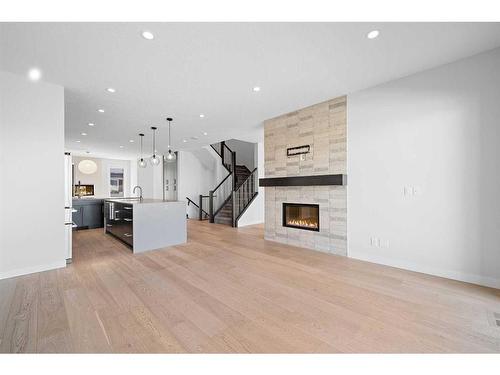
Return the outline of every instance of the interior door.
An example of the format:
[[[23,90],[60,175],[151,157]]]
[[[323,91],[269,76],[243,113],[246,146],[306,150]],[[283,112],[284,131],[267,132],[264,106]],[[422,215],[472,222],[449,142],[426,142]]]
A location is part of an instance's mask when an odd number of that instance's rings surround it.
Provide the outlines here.
[[[174,161],[170,161],[165,159],[163,164],[164,172],[164,200],[178,200],[177,191],[177,157]]]

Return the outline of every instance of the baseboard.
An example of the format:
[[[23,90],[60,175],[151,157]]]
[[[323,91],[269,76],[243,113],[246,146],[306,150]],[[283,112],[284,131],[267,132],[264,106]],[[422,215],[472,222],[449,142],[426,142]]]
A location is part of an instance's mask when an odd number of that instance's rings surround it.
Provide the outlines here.
[[[258,221],[242,224],[238,223],[238,227],[244,227],[252,225],[260,224],[264,224],[264,223],[263,219],[262,221]]]
[[[450,279],[488,287],[500,289],[500,279],[471,274],[450,270],[437,269],[435,268],[412,264],[403,261],[391,259],[384,259],[374,256],[369,256],[361,254],[353,255],[349,253],[348,257],[373,263],[375,263],[393,267],[407,270],[431,275]]]
[[[0,273],[0,280],[20,276],[40,272],[66,267],[66,260],[64,260],[52,263],[41,265],[34,266],[20,269],[18,269]]]

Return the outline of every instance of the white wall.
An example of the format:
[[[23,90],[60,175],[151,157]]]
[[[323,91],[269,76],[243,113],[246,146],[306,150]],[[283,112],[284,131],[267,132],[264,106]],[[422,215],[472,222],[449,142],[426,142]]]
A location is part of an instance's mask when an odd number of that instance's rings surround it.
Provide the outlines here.
[[[124,168],[124,196],[131,196],[131,190],[133,186],[130,181],[138,179],[132,177],[131,164],[130,160],[107,159],[101,158],[95,158],[80,156],[73,156],[72,158],[75,169],[75,185],[80,181],[82,185],[87,184],[94,184],[94,198],[105,198],[110,197],[110,168]],[[98,168],[96,172],[90,175],[81,173],[78,169],[78,163],[83,160],[92,160],[97,164]]]
[[[225,142],[228,147],[233,151],[236,152],[236,165],[244,165],[251,171],[256,167],[255,160],[256,155],[255,150],[255,143],[252,143],[235,139],[231,139]]]
[[[209,190],[213,189],[222,180],[221,175],[222,164],[219,155],[215,159],[216,153],[212,150],[207,148],[203,148],[195,151],[182,151],[178,152],[178,200],[184,200],[188,197],[198,204],[199,194],[208,195]],[[198,212],[196,208],[191,205],[187,207],[189,218],[197,218]],[[204,208],[208,213],[208,207]]]
[[[348,96],[348,216],[349,256],[370,261],[495,287],[500,287],[500,175],[500,48],[487,53],[356,93]],[[404,186],[416,187],[416,195],[404,196]],[[381,247],[370,246],[370,237],[380,238]]]
[[[265,189],[259,186],[259,193],[251,204],[240,218],[238,222],[238,226],[241,227],[248,225],[264,223],[265,209]],[[259,178],[264,178],[264,146],[263,142],[254,144],[254,152],[255,158],[254,163],[258,168],[258,172]]]
[[[34,83],[13,74],[0,72],[0,242],[0,279],[65,266],[64,227],[64,91],[63,87],[41,82]]]
[[[149,159],[144,159],[148,162],[146,168],[136,168],[136,185],[142,186],[143,197],[149,199],[163,199],[163,166],[162,162],[157,166],[151,166]],[[131,196],[136,196],[138,192],[134,195],[131,192]],[[131,188],[132,190],[135,185],[132,185]],[[161,154],[159,157],[162,158]]]

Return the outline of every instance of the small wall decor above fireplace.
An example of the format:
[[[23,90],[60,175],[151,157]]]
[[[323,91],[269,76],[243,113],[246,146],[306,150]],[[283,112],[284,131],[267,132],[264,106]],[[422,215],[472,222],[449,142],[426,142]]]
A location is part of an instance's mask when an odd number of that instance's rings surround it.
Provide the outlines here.
[[[302,146],[295,147],[289,148],[287,148],[287,156],[290,157],[300,155],[302,154],[306,154],[310,152],[310,145],[304,145]]]
[[[315,204],[284,203],[283,204],[282,216],[283,222],[283,226],[288,227],[313,231],[319,231],[319,205]]]

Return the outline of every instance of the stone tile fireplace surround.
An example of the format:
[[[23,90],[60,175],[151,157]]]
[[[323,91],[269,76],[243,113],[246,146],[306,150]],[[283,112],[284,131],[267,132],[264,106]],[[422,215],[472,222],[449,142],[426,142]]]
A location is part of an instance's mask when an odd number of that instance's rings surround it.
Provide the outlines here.
[[[343,96],[265,121],[264,151],[265,155],[265,178],[338,174],[346,174],[347,162],[347,125],[346,112],[347,98]],[[265,239],[341,255],[347,255],[347,186],[266,186],[265,191]],[[319,204],[319,232],[283,226],[283,203]],[[311,150],[303,156],[287,156],[287,148],[297,147],[309,144]]]

